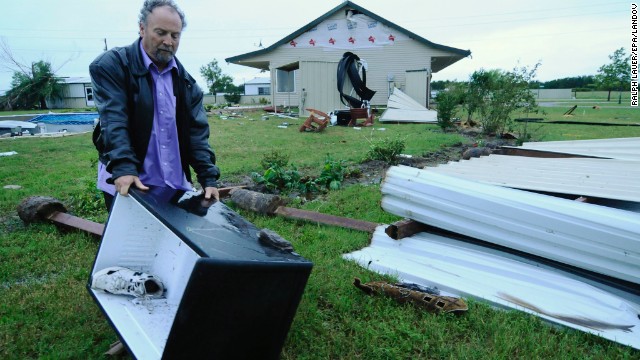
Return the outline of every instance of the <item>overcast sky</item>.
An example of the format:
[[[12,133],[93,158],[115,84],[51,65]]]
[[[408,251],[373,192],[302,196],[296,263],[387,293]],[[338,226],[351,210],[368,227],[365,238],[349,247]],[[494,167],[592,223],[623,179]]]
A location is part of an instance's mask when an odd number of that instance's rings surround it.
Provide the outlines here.
[[[356,0],[356,4],[432,42],[471,51],[473,55],[435,74],[433,80],[466,80],[472,72],[481,68],[509,70],[518,65],[532,66],[541,61],[537,79],[543,81],[566,77],[596,74],[599,67],[609,61],[608,56],[623,46],[629,54],[631,42],[631,2],[611,0],[546,0],[524,1],[488,0],[444,0]],[[22,63],[43,60],[50,61],[59,76],[88,76],[88,64],[105,49],[105,40],[109,48],[131,44],[138,36],[137,17],[143,0],[4,0],[0,17],[0,36]],[[183,34],[177,56],[191,74],[205,87],[198,70],[202,66],[217,58],[224,73],[232,76],[237,84],[266,75],[253,68],[224,63],[225,58],[257,50],[260,43],[266,47],[292,33],[340,4],[341,0],[316,1],[302,0],[225,0],[177,0],[178,5],[185,11],[188,25]],[[0,68],[0,91],[10,89],[12,72]]]

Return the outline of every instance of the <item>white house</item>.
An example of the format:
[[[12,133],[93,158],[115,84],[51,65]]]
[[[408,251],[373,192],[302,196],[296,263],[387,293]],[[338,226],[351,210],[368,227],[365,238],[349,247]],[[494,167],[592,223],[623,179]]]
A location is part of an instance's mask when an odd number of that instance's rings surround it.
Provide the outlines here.
[[[271,95],[271,82],[270,78],[266,77],[257,77],[249,81],[245,82],[244,95],[262,95],[267,96]]]
[[[63,94],[63,99],[47,99],[47,107],[51,109],[62,108],[78,108],[91,107],[95,106],[93,98],[93,91],[90,77],[66,77],[61,79],[64,83]]]
[[[376,92],[371,101],[371,105],[385,105],[392,89],[396,86],[421,104],[428,106],[431,75],[470,55],[470,51],[434,43],[375,14],[350,1],[345,1],[320,17],[266,48],[225,59],[229,63],[248,66],[270,72],[272,88],[271,103],[275,105],[292,105],[301,107],[301,115],[306,114],[304,108],[312,108],[327,112],[346,107],[341,101],[337,86],[337,67],[345,52],[351,52],[367,63],[366,86]],[[347,78],[344,91],[348,93],[350,84]]]

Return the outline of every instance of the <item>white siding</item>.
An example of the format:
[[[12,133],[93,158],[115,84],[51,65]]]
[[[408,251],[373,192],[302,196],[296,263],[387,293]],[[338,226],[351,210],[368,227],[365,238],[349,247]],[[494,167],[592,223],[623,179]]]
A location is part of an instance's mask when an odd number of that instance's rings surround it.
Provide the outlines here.
[[[428,90],[428,82],[429,70],[424,70],[420,71],[406,71],[406,87],[405,94],[409,96],[423,106],[428,108],[428,100],[427,96]]]
[[[391,44],[372,47],[359,47],[334,49],[324,46],[311,47],[302,45],[294,47],[287,43],[267,52],[244,59],[237,64],[267,62],[271,72],[272,96],[274,104],[281,105],[286,102],[290,102],[292,106],[300,105],[301,96],[300,78],[306,76],[299,74],[296,79],[296,91],[292,93],[277,93],[276,86],[275,70],[286,65],[291,69],[291,65],[305,61],[312,61],[332,63],[340,61],[345,52],[350,51],[368,63],[367,80],[367,87],[377,92],[371,101],[371,105],[385,106],[390,95],[390,90],[396,87],[404,91],[406,87],[406,71],[425,69],[430,75],[432,71],[431,62],[432,58],[455,56],[455,54],[450,52],[433,48],[423,43],[408,37],[404,34],[399,34],[397,40]],[[326,26],[328,22],[344,19],[344,12],[337,11],[315,27],[320,28]],[[329,72],[322,75],[328,78],[337,78],[336,72]],[[314,79],[321,75],[313,74]],[[389,77],[393,78],[392,82],[387,81]]]
[[[380,48],[372,48],[355,50],[352,52],[368,63],[367,80],[367,87],[377,92],[372,101],[372,105],[386,105],[389,94],[389,88],[397,87],[404,91],[406,87],[406,70],[426,69],[431,70],[430,63],[431,57],[444,54],[441,51],[429,48],[413,40],[408,40]],[[275,69],[284,65],[306,60],[330,62],[339,62],[346,50],[333,50],[318,48],[309,48],[293,49],[288,45],[283,45],[268,54],[264,54],[251,60],[271,60],[271,80],[275,87]],[[300,92],[300,75],[296,80],[296,92],[291,94],[292,98],[296,97],[299,102]],[[286,98],[288,94],[277,94],[273,91],[276,103],[281,105]],[[336,72],[330,72],[322,76],[337,78]],[[392,75],[394,79],[391,84],[387,81],[388,75]],[[292,103],[295,107],[299,103]]]
[[[302,107],[300,115],[305,116],[309,114],[303,109],[311,108],[328,113],[334,110],[345,107],[341,104],[337,87],[337,76],[327,76],[326,74],[337,74],[337,62],[304,61],[300,63],[300,79],[302,96],[301,105]],[[346,91],[350,87],[345,87]]]

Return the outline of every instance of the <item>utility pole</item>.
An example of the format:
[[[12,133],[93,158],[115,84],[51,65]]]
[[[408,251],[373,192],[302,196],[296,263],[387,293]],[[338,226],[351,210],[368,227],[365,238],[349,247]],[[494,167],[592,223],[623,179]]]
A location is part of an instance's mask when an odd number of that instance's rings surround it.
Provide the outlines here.
[[[104,51],[106,52],[108,49],[107,44],[107,40],[108,39],[104,38]]]

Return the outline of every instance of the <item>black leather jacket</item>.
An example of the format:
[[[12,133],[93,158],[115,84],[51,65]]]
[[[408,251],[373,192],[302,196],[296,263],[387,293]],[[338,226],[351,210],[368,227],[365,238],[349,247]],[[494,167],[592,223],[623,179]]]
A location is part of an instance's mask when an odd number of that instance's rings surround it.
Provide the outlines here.
[[[138,38],[131,46],[112,49],[98,56],[89,66],[93,86],[94,98],[100,117],[100,122],[94,133],[94,142],[99,153],[101,162],[105,164],[114,179],[126,175],[138,176],[146,155],[152,129],[154,112],[152,75],[144,66]],[[219,176],[219,170],[215,164],[216,157],[208,142],[209,134],[209,127],[203,105],[203,93],[193,79],[176,59],[177,69],[172,70],[174,93],[176,100],[176,118],[182,168],[187,180],[191,181],[190,165],[196,172],[198,181],[203,187],[216,187]]]

